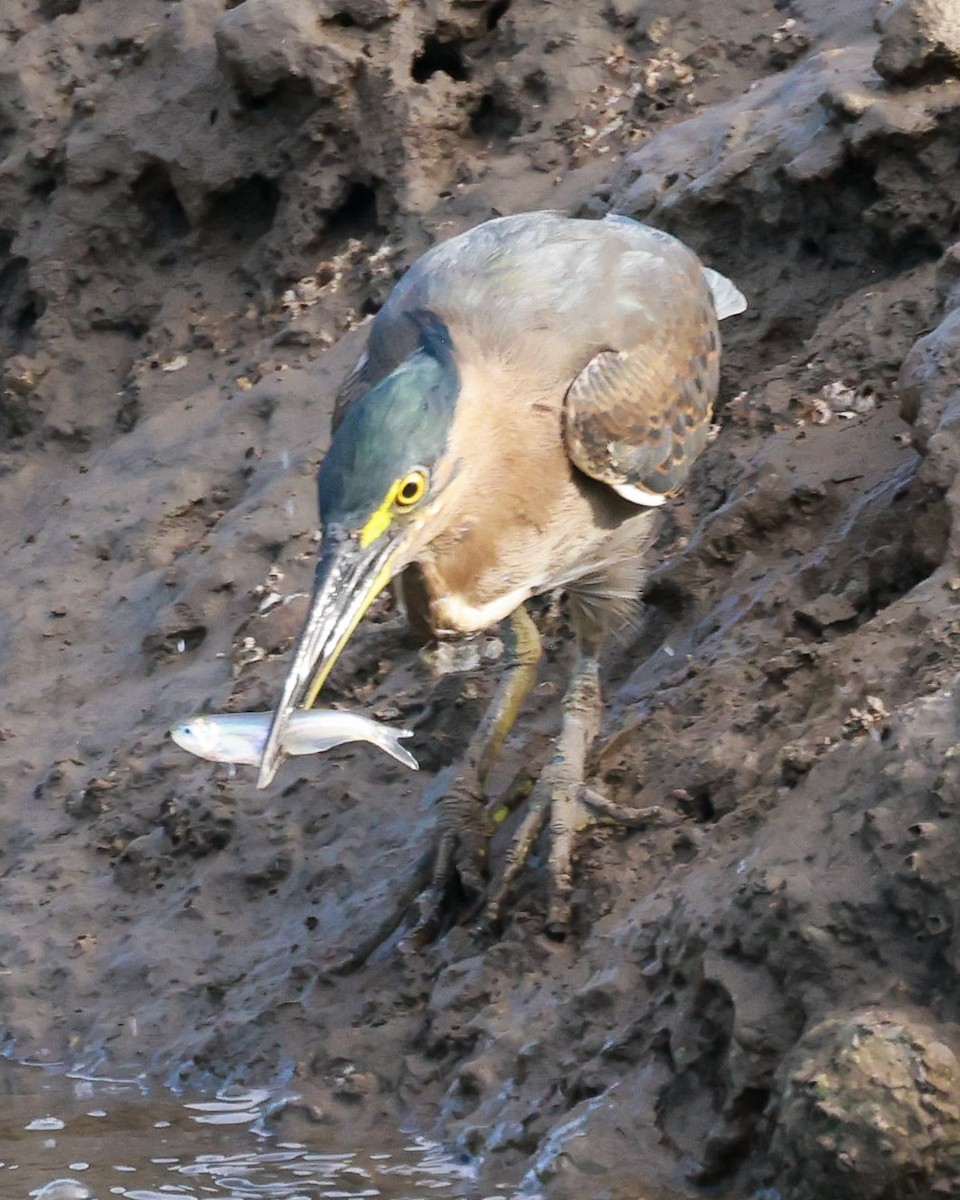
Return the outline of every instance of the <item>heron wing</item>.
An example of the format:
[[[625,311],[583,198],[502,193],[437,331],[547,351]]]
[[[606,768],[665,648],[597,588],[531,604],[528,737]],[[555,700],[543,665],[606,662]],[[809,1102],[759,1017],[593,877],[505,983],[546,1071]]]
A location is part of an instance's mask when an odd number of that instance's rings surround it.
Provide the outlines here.
[[[454,344],[472,354],[497,357],[566,391],[565,434],[570,458],[581,470],[634,498],[631,488],[659,497],[675,487],[706,442],[718,371],[717,319],[745,308],[745,300],[729,281],[703,267],[692,251],[667,234],[621,216],[598,221],[574,220],[552,212],[534,212],[490,221],[438,245],[421,257],[398,283],[373,322],[367,348],[337,394],[334,428],[352,404],[417,348],[420,333],[413,315],[425,311],[436,313],[449,329]]]
[[[575,466],[636,504],[657,505],[682,484],[710,437],[712,410],[718,387],[720,345],[717,321],[745,310],[746,300],[729,279],[703,266],[694,254],[676,240],[642,226],[646,238],[634,233],[638,226],[627,218],[610,218],[609,225],[626,230],[635,248],[621,255],[604,304],[608,311],[611,337],[607,345],[594,354],[574,378],[567,393],[564,414],[566,447]]]
[[[699,279],[678,276],[664,281],[654,321],[639,320],[633,345],[599,351],[576,376],[567,393],[564,413],[566,446],[571,459],[580,470],[610,486],[634,503],[658,505],[684,481],[692,464],[707,445],[719,376],[719,343],[716,311],[702,271]]]

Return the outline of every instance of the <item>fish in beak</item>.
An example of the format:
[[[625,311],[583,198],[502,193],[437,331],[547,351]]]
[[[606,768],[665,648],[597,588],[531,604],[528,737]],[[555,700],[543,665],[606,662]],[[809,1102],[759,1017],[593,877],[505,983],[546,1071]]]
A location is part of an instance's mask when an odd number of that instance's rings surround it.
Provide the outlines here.
[[[394,537],[381,537],[365,547],[360,535],[332,530],[325,535],[317,565],[308,615],[269,732],[260,763],[257,787],[263,789],[271,783],[282,760],[282,740],[291,714],[298,708],[310,708],[347,642],[371,604],[396,572],[393,565],[398,556]]]
[[[430,530],[426,519],[437,520],[431,507],[449,474],[433,472],[445,452],[459,389],[459,377],[447,328],[434,314],[409,314],[419,332],[420,346],[347,409],[318,472],[318,500],[323,536],[309,611],[262,755],[257,787],[268,787],[282,759],[283,736],[291,713],[298,707],[310,708],[343,648],[371,604],[389,581],[414,559]]]

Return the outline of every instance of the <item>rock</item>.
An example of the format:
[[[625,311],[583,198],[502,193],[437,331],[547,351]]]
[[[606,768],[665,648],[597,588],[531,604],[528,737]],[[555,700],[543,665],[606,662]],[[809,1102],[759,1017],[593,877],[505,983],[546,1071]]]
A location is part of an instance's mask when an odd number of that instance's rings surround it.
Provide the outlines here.
[[[243,4],[224,13],[217,22],[215,36],[218,55],[224,71],[240,89],[256,99],[269,95],[278,85],[295,80],[305,80],[317,97],[328,98],[344,88],[351,75],[351,61],[323,35],[315,5],[308,0],[247,0]]]
[[[313,6],[320,10],[321,19],[330,20],[342,25],[353,23],[364,28],[372,27],[383,21],[394,19],[401,9],[403,0],[321,0],[321,4]]]
[[[899,375],[898,385],[901,415],[913,427],[912,444],[922,453],[928,451],[931,438],[945,424],[955,426],[960,417],[960,309],[955,309],[931,332],[916,341],[904,360]]]
[[[796,609],[796,615],[806,621],[820,634],[828,627],[854,620],[858,614],[858,610],[847,597],[826,593]]]
[[[828,1196],[833,1200],[885,1200],[889,1197],[951,1195],[960,1159],[960,1096],[957,1059],[945,1032],[880,1009],[866,1009],[850,1017],[826,1019],[806,1033],[786,1063],[778,1122],[772,1148],[777,1179],[791,1200],[808,1200]]]
[[[902,362],[898,379],[901,417],[913,426],[912,445],[928,458],[924,468],[925,479],[944,489],[949,488],[959,465],[955,428],[960,417],[960,242],[947,249],[937,265],[937,291],[943,301],[945,315],[936,327],[916,340]]]
[[[878,72],[889,80],[902,83],[913,83],[926,76],[944,72],[954,74],[960,71],[960,7],[952,0],[898,0],[878,21],[882,33],[880,49],[873,62]]]
[[[960,306],[960,241],[948,247],[938,265],[937,276],[937,290],[943,301],[945,311],[950,311]]]

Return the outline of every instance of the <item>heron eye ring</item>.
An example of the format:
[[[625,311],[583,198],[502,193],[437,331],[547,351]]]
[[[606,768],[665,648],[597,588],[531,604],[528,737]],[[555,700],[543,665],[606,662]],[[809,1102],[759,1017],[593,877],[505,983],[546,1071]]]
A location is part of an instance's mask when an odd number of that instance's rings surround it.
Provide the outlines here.
[[[424,496],[427,486],[427,477],[421,470],[414,470],[401,480],[397,488],[395,499],[397,506],[401,508],[409,508],[418,503]]]

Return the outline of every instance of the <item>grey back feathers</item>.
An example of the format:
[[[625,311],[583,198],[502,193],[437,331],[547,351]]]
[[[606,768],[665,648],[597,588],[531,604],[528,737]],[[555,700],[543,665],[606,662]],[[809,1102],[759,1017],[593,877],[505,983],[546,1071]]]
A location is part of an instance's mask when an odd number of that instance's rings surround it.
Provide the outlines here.
[[[572,219],[553,212],[533,212],[492,220],[438,245],[420,257],[398,283],[372,324],[366,351],[338,394],[334,426],[352,424],[351,443],[362,433],[382,444],[402,435],[369,429],[380,385],[407,360],[424,338],[410,314],[430,313],[450,331],[459,353],[474,361],[488,359],[507,366],[517,379],[517,396],[530,395],[529,384],[566,398],[564,434],[570,458],[582,471],[614,488],[632,502],[657,504],[681,483],[706,442],[716,389],[719,354],[716,321],[744,310],[747,301],[729,280],[703,265],[692,251],[669,234],[618,215],[595,221]],[[391,391],[425,378],[418,373],[389,384]],[[351,419],[356,408],[364,409],[363,417]],[[371,474],[371,464],[354,466]]]
[[[677,276],[687,267],[706,276],[720,318],[741,311],[747,302],[731,282],[701,265],[691,250],[670,235],[619,215],[599,221],[572,219],[553,212],[532,212],[492,220],[433,247],[406,271],[373,321],[366,351],[339,391],[334,428],[363,393],[416,349],[417,336],[406,315],[413,311],[432,311],[450,328],[457,343],[470,342],[472,351],[514,362],[534,362],[569,381],[601,350],[630,350],[648,329],[662,328],[671,308],[686,298],[677,294]]]

